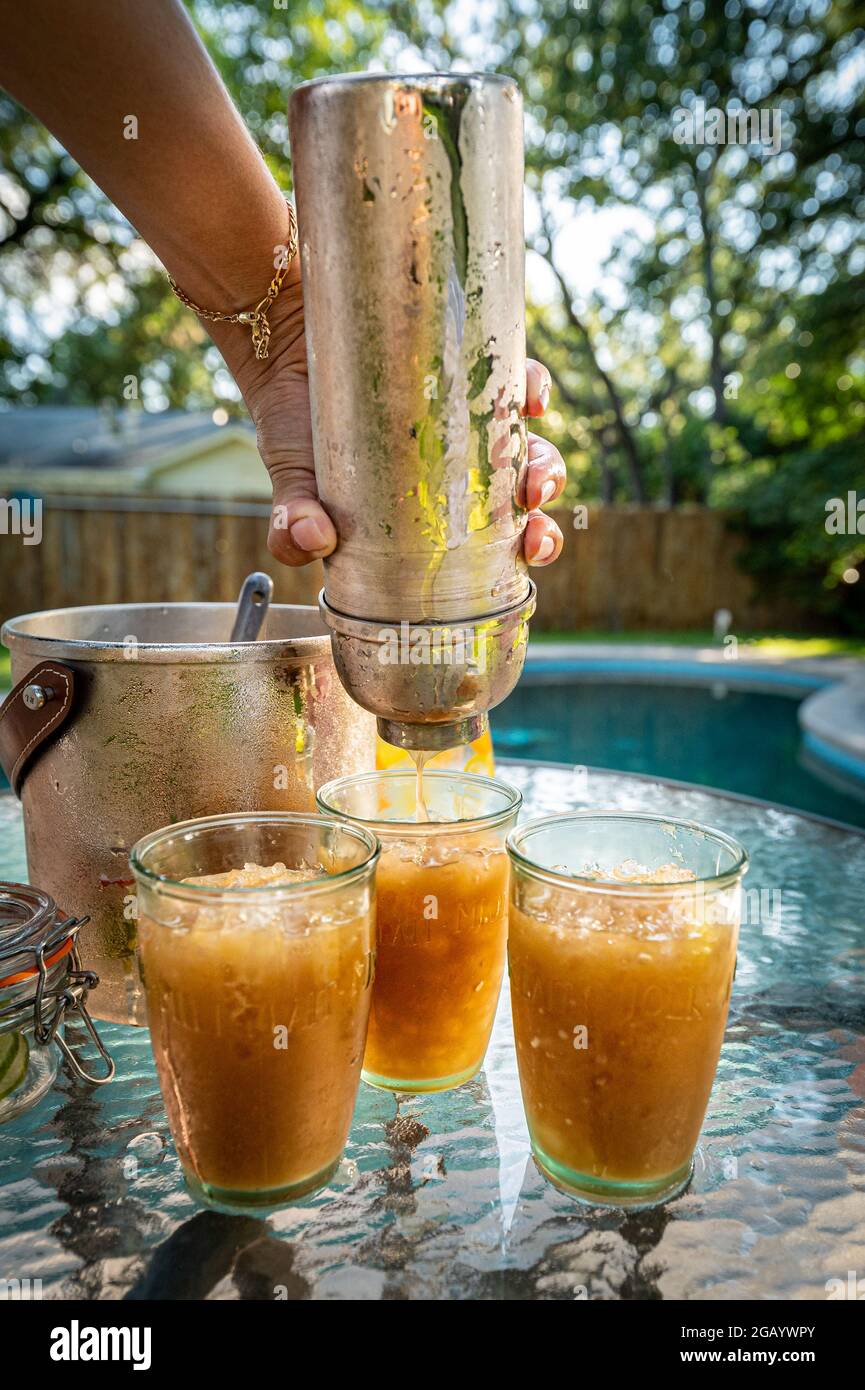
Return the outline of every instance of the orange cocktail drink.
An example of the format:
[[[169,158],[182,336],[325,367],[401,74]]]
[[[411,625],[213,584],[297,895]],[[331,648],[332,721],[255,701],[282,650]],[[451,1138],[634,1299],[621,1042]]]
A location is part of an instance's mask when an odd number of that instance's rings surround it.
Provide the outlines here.
[[[512,874],[509,943],[510,989],[521,1086],[535,1158],[544,1173],[561,1187],[588,1200],[627,1206],[649,1205],[673,1195],[687,1183],[722,1044],[735,965],[745,853],[730,837],[692,824],[648,816],[584,812],[522,826],[510,836]]]
[[[454,1087],[469,1079],[481,1066],[491,1032],[500,990],[506,951],[509,866],[504,840],[519,810],[520,795],[511,788],[490,778],[430,771],[423,776],[423,795],[429,820],[419,819],[416,773],[402,770],[340,779],[321,789],[318,800],[324,813],[345,816],[375,832],[382,846],[377,873],[377,934],[376,967],[363,1076],[371,1084],[397,1091],[436,1091]]]
[[[209,818],[168,828],[138,842],[131,859],[139,890],[138,944],[154,1054],[171,1130],[190,1187],[207,1200],[231,1206],[274,1206],[321,1186],[336,1169],[347,1137],[356,1098],[366,1034],[373,968],[375,840],[363,830],[311,816],[264,813]]]

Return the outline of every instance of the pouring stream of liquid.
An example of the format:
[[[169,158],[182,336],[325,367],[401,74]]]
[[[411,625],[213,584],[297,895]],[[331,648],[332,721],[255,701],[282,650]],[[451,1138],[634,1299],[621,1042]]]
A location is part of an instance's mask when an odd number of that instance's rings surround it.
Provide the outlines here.
[[[429,822],[430,816],[426,805],[423,778],[423,769],[427,762],[435,756],[435,752],[426,750],[412,750],[410,755],[415,764],[416,770],[416,821],[424,823]]]

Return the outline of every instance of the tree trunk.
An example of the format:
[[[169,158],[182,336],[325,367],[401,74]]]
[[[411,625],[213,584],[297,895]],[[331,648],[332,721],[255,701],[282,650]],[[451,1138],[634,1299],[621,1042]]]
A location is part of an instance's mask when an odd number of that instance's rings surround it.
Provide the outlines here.
[[[574,309],[570,290],[553,257],[551,235],[548,224],[544,218],[545,234],[550,253],[546,258],[561,290],[564,309],[569,323],[583,339],[594,370],[604,387],[612,409],[621,446],[627,466],[634,500],[640,504],[646,501],[646,491],[641,460],[634,435],[625,418],[622,400],[611,377],[599,364],[589,330]]]
[[[720,424],[727,424],[728,414],[724,392],[725,370],[722,353],[721,341],[723,330],[717,307],[717,289],[714,270],[715,239],[711,216],[708,207],[708,189],[711,179],[712,171],[705,177],[697,170],[695,180],[703,238],[702,254],[704,287],[709,306],[709,325],[711,349],[710,362],[710,382],[714,395],[713,419]]]

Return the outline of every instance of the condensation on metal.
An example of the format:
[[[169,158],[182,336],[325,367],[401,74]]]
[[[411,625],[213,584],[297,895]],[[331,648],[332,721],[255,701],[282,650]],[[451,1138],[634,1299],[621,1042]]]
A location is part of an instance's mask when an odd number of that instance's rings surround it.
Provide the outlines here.
[[[41,749],[22,786],[29,873],[66,909],[92,918],[80,935],[84,964],[98,972],[102,983],[92,1002],[97,1017],[141,1022],[141,991],[134,959],[135,927],[128,851],[140,835],[180,820],[232,810],[314,810],[314,789],[332,777],[374,766],[374,721],[347,698],[337,678],[325,630],[314,608],[271,605],[264,642],[230,645],[226,640],[236,611],[233,604],[112,605],[61,610],[17,618],[3,628],[3,639],[11,649],[14,682],[48,657],[73,665],[76,679],[75,709],[55,740]]]
[[[324,614],[333,631],[336,665],[351,694],[367,708],[402,719],[436,723],[450,718],[449,699],[473,713],[489,708],[505,674],[519,674],[511,645],[513,631],[525,632],[530,586],[520,552],[526,513],[516,502],[517,480],[526,455],[522,105],[518,90],[508,77],[471,75],[361,76],[320,80],[300,87],[290,102],[290,130],[299,219],[316,468],[320,496],[336,524],[341,543],[325,563]],[[383,667],[368,648],[368,633],[351,630],[351,622],[468,625],[507,612],[514,618],[502,635],[508,651],[490,652],[497,681],[467,667],[442,689],[437,673]]]

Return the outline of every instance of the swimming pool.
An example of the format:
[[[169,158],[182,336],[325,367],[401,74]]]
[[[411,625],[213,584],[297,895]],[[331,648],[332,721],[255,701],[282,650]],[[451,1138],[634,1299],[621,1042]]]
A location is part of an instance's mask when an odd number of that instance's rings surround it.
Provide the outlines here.
[[[791,696],[734,689],[721,685],[682,685],[536,675],[529,669],[514,691],[492,716],[494,746],[499,756],[552,761],[654,775],[746,794],[865,827],[865,800],[836,789],[808,769],[797,715],[799,700]]]
[[[658,776],[758,797],[865,828],[865,800],[838,790],[808,769],[798,714],[799,697],[729,688],[721,683],[680,685],[605,678],[533,673],[529,667],[511,695],[491,715],[494,746],[499,757],[549,761]],[[9,785],[0,768],[0,793]]]

